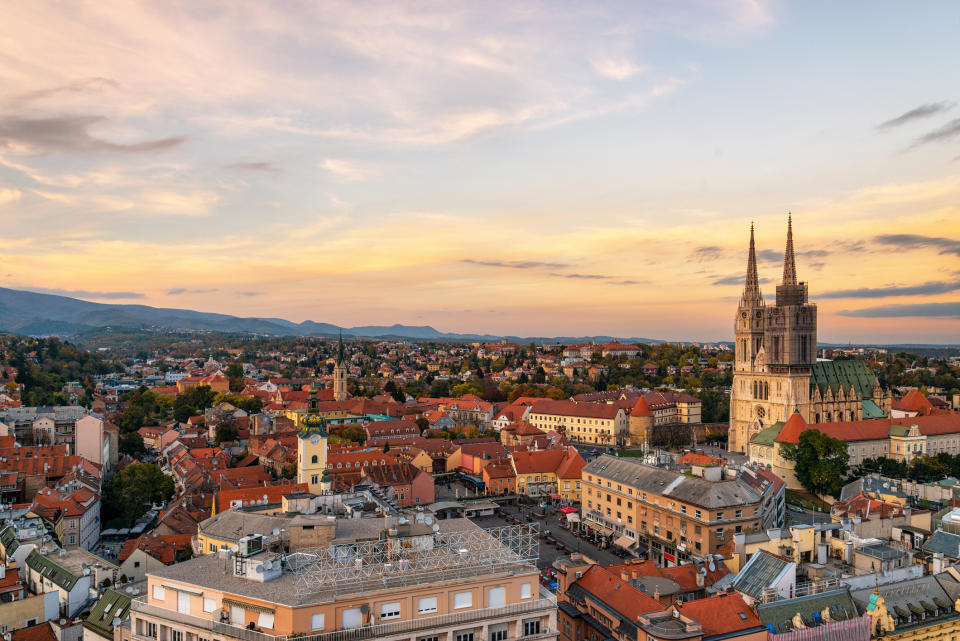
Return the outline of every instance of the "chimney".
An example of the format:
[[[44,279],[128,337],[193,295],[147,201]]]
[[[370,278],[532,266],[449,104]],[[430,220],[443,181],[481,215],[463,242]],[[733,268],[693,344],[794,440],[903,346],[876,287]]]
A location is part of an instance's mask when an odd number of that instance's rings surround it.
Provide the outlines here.
[[[633,579],[637,579],[639,575],[639,571],[635,569],[633,569],[632,572],[632,577]]]
[[[621,570],[621,578],[625,581],[629,581],[631,577],[629,573],[624,569],[625,570]]]

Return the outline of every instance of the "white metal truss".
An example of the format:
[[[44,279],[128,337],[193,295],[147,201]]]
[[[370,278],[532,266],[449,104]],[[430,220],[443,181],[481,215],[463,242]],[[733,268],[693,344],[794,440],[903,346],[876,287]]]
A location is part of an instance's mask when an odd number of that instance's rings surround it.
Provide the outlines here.
[[[473,576],[536,562],[539,557],[538,531],[536,525],[521,524],[487,529],[473,528],[464,531],[438,532],[424,536],[399,537],[386,535],[379,540],[361,541],[300,550],[285,557],[285,565],[296,577],[294,583],[298,603],[303,603],[312,595],[323,598],[398,586],[422,584]]]

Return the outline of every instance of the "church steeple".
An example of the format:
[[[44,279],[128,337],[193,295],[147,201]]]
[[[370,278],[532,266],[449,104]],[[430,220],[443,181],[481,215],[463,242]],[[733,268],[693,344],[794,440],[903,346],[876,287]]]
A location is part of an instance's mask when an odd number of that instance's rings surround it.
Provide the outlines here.
[[[797,285],[797,275],[796,271],[792,230],[792,213],[788,212],[788,226],[782,283],[784,285]]]
[[[338,348],[336,361],[336,365],[340,366],[344,365],[345,361],[344,349],[342,337],[342,330],[340,330],[339,335],[338,344]]]
[[[751,222],[748,261],[744,290],[741,301],[741,306],[756,305],[763,305],[763,300],[759,285],[754,234],[754,227]]]
[[[344,401],[348,399],[347,382],[347,367],[341,330],[340,334],[333,376],[334,401]]]

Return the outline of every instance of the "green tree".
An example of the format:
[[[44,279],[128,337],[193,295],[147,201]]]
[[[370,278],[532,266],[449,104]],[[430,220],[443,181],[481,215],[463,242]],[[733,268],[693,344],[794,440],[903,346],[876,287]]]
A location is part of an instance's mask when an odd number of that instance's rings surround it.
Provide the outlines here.
[[[216,425],[215,432],[215,441],[217,445],[219,445],[224,442],[230,442],[237,441],[239,437],[239,432],[235,423],[231,420],[224,420]]]
[[[348,425],[342,429],[340,436],[345,440],[359,443],[363,443],[366,439],[366,433],[363,428],[358,425]]]
[[[423,417],[419,417],[415,421],[421,433],[429,427],[429,421]]]
[[[230,363],[224,372],[229,380],[229,387],[232,392],[238,392],[243,389],[243,367],[237,363]]]
[[[810,492],[819,495],[833,495],[839,492],[847,475],[849,459],[846,442],[833,438],[813,429],[807,429],[800,434],[798,444],[781,444],[781,454],[785,460],[794,462],[794,472],[801,485]]]
[[[122,434],[119,439],[119,452],[127,454],[135,458],[143,455],[146,451],[143,439],[138,432],[135,431]]]
[[[164,474],[157,465],[149,463],[140,463],[127,466],[104,485],[103,497],[104,521],[116,523],[120,527],[131,527],[135,520],[145,514],[152,504],[161,503],[171,498],[174,493],[174,483],[172,478]]]

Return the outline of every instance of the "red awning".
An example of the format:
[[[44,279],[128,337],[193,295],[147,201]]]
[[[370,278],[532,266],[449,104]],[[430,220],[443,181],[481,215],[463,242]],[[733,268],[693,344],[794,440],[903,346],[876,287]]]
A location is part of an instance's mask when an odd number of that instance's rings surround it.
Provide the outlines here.
[[[551,497],[552,500],[560,500],[562,497],[560,495],[556,494],[552,494]]]
[[[579,511],[575,508],[571,507],[565,507],[560,510],[563,514],[575,513]]]

